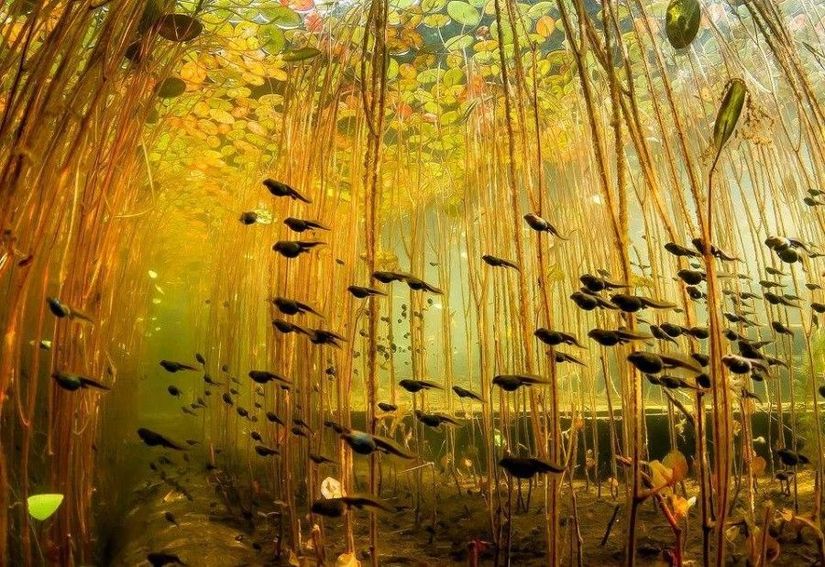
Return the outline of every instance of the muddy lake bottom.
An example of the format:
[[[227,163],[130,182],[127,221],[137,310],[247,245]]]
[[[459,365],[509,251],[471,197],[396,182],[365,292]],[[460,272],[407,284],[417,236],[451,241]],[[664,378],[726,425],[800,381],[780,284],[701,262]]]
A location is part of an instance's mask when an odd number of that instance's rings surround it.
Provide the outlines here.
[[[146,554],[153,550],[176,554],[188,565],[224,567],[290,565],[289,550],[278,550],[276,543],[281,535],[277,500],[262,487],[255,496],[247,479],[233,479],[219,468],[209,471],[193,458],[188,470],[169,468],[166,477],[184,487],[191,500],[146,468],[148,475],[138,479],[123,518],[116,522],[106,543],[103,564],[117,566],[146,565]],[[416,522],[414,475],[395,475],[401,468],[386,467],[381,498],[397,512],[379,512],[379,564],[386,566],[468,566],[471,541],[492,542],[490,513],[477,480],[436,473],[434,480],[428,468],[422,475],[422,497]],[[623,564],[626,529],[624,485],[614,500],[605,481],[599,495],[596,484],[575,480],[582,566]],[[547,565],[542,483],[533,487],[529,512],[520,511],[514,516],[511,555],[511,566]],[[637,565],[668,565],[664,552],[674,544],[672,531],[651,498],[641,506],[637,529]],[[323,519],[324,562],[320,561],[310,541],[312,522],[300,500],[302,551],[292,565],[336,565],[336,558],[346,550],[343,518]],[[816,541],[809,530],[799,533],[787,526],[775,534],[782,551],[772,565],[817,565]],[[576,534],[568,483],[562,489],[561,565],[576,565]],[[756,499],[757,519],[769,501],[776,510],[793,509],[793,498],[783,494],[779,482],[766,475],[757,480]],[[682,521],[685,565],[702,565],[699,507],[691,508],[687,525]],[[369,565],[369,516],[365,511],[353,510],[356,557],[365,565]],[[810,471],[799,471],[797,489],[801,514],[809,511],[813,504],[813,476]],[[728,565],[747,566],[745,539],[741,532],[729,546]],[[495,547],[488,544],[480,555],[478,565],[495,565]],[[604,545],[600,543],[617,506],[616,521]],[[691,480],[683,486],[689,496],[699,492]],[[174,513],[177,526],[164,519],[166,511]],[[358,486],[365,490],[366,476],[358,475]],[[522,495],[527,499],[529,483],[522,481]],[[506,507],[507,487],[502,478],[502,494]],[[735,521],[742,517],[740,507],[730,517]],[[513,487],[514,508],[519,490]],[[745,503],[744,488],[737,505]]]

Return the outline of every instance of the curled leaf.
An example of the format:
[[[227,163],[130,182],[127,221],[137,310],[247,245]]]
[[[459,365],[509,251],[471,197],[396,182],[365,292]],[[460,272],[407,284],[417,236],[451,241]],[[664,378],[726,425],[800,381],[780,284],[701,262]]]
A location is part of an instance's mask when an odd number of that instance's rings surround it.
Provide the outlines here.
[[[732,134],[737,124],[747,95],[747,89],[744,81],[738,78],[734,78],[729,81],[715,121],[713,138],[715,147],[718,155]]]
[[[662,460],[662,464],[672,470],[672,482],[679,482],[687,476],[688,472],[688,464],[686,458],[680,451],[674,449],[667,454]]]

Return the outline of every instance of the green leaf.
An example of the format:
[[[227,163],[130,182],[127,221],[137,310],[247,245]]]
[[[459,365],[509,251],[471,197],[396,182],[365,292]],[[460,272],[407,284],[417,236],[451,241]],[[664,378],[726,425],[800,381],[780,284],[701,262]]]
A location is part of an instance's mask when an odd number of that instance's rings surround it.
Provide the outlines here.
[[[321,52],[317,48],[311,47],[302,47],[304,48],[294,49],[286,52],[283,57],[284,61],[291,62],[295,62],[307,60],[318,56]]]
[[[481,20],[481,15],[478,9],[466,2],[456,0],[452,0],[447,5],[447,11],[450,17],[455,21],[463,25],[470,26],[477,26]]]
[[[158,98],[175,98],[184,93],[186,89],[186,85],[184,81],[177,77],[169,77],[156,85],[157,93]]]
[[[269,24],[260,28],[259,33],[262,48],[269,54],[277,54],[284,50],[286,43],[284,32],[276,25]]]
[[[269,19],[269,23],[284,29],[291,29],[299,27],[302,23],[302,18],[298,13],[286,6],[275,6],[277,7],[267,9],[263,11],[263,15]]]
[[[737,124],[747,95],[747,89],[744,81],[738,78],[734,78],[728,82],[726,91],[721,104],[715,121],[713,138],[715,147],[718,155],[732,134]]]
[[[701,17],[700,6],[698,0],[671,0],[667,8],[666,15],[666,34],[670,43],[674,48],[679,49],[687,47],[695,38],[699,28]]]
[[[31,517],[40,521],[44,521],[54,514],[61,504],[64,498],[63,494],[40,494],[30,496],[27,500],[27,505],[28,511]]]

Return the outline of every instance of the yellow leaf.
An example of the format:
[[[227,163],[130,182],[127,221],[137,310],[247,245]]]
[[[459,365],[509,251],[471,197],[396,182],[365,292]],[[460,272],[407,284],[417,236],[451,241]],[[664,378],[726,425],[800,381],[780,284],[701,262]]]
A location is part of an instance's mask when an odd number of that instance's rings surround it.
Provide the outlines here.
[[[361,563],[356,558],[354,553],[344,553],[346,554],[339,555],[336,560],[335,567],[360,567]]]
[[[201,84],[207,78],[206,69],[202,67],[195,61],[191,61],[184,64],[181,69],[180,75],[183,80],[196,85]]]
[[[752,469],[754,475],[761,475],[764,471],[766,467],[766,462],[764,458],[760,456],[755,456],[752,461],[751,465]]]
[[[545,15],[538,19],[536,23],[536,33],[545,39],[551,35],[555,29],[555,21],[551,16]]]
[[[649,462],[649,466],[651,473],[651,480],[653,485],[652,490],[658,490],[668,486],[673,482],[673,471],[657,460]]]
[[[673,478],[674,483],[679,482],[687,476],[688,472],[688,464],[684,455],[678,450],[674,449],[667,454],[663,459],[662,463],[664,465],[672,470]]]
[[[235,120],[233,116],[228,112],[224,110],[220,109],[210,109],[210,116],[219,123],[228,125],[233,124]]]
[[[688,499],[682,497],[675,494],[667,497],[674,515],[678,521],[687,516],[689,509],[695,504],[696,500],[695,496]]]

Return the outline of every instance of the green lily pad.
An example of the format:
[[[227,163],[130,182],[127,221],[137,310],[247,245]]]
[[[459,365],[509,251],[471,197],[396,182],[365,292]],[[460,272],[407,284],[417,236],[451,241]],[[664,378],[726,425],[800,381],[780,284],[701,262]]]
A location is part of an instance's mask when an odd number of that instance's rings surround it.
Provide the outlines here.
[[[283,29],[291,29],[299,27],[302,23],[302,18],[298,13],[286,6],[276,6],[276,7],[264,10],[263,15],[268,19],[270,24],[274,24]]]
[[[674,48],[679,49],[687,47],[695,38],[699,28],[701,17],[701,12],[698,0],[671,0],[667,7],[666,16],[666,34],[669,41]]]
[[[295,49],[286,52],[283,57],[283,60],[289,62],[295,62],[307,60],[318,56],[321,52],[317,48],[311,47],[305,47],[301,48]]]
[[[64,498],[63,494],[41,494],[30,496],[27,500],[27,508],[31,517],[40,521],[44,521],[54,514],[61,504]]]
[[[196,38],[202,33],[203,29],[201,22],[196,19],[184,14],[168,14],[160,18],[158,25],[158,34],[162,37],[171,41],[180,42],[185,42]]]
[[[458,23],[468,26],[475,26],[479,24],[481,20],[481,14],[478,9],[466,2],[456,0],[452,0],[447,5],[447,12],[452,19]]]
[[[184,93],[186,89],[186,85],[184,81],[177,77],[168,77],[156,85],[157,95],[160,98],[175,98]]]

